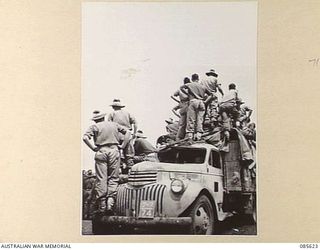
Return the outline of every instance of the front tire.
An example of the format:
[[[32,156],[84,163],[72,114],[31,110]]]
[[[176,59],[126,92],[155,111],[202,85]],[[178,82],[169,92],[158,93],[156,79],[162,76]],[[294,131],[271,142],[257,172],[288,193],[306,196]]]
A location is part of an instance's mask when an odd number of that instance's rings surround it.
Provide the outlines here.
[[[118,232],[116,228],[110,228],[110,226],[104,224],[101,220],[101,215],[97,216],[97,215],[93,217],[92,224],[92,233],[95,235],[113,235],[118,234]]]
[[[96,217],[95,215],[92,221],[92,233],[95,235],[101,235],[105,234],[104,230],[103,225],[100,221],[98,217],[97,219],[97,215]]]
[[[215,229],[215,216],[213,208],[211,203],[207,196],[203,195],[196,200],[191,209],[189,215],[192,219],[192,224],[190,232],[191,234],[200,235],[211,235],[214,233]]]

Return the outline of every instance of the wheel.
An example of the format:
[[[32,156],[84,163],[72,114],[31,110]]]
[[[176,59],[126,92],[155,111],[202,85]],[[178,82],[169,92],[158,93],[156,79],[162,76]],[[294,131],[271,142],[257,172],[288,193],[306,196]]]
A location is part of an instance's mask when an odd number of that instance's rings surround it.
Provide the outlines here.
[[[110,227],[110,225],[107,225],[102,222],[101,221],[101,216],[99,216],[95,215],[92,221],[92,233],[96,235],[115,235],[120,233],[119,229],[115,227]]]
[[[189,215],[192,219],[191,234],[202,235],[200,234],[206,235],[210,235],[214,233],[215,225],[215,221],[213,208],[211,203],[207,196],[203,195],[196,200],[191,209]]]
[[[247,214],[243,213],[239,215],[241,215],[243,220],[245,223],[256,224],[257,220],[257,216],[256,199],[256,195],[254,194],[252,194],[248,202],[249,202],[249,205],[252,206],[252,212]]]
[[[102,224],[97,217],[94,217],[92,221],[92,233],[96,235],[100,235],[104,234],[104,229]]]

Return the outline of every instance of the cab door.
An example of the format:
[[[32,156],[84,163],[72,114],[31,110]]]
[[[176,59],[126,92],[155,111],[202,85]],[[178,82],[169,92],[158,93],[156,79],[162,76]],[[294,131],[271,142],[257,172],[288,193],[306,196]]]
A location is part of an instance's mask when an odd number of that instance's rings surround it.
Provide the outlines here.
[[[218,214],[222,213],[223,212],[222,208],[223,200],[223,170],[222,166],[223,166],[222,158],[220,153],[214,150],[211,150],[210,153],[208,161],[208,167],[207,184],[206,182],[209,191],[210,191],[213,196],[214,200],[216,204],[215,205]]]
[[[222,166],[222,158],[219,152],[212,150],[210,152],[208,163],[208,170],[207,168],[208,173],[221,176],[223,175]]]

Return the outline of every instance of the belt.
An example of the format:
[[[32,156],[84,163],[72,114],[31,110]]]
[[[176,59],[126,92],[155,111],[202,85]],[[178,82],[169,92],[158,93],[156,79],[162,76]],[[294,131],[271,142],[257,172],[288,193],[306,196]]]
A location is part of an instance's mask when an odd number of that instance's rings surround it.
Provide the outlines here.
[[[190,102],[193,101],[197,100],[198,101],[203,101],[203,99],[201,99],[193,98],[195,99],[191,99]]]
[[[99,148],[106,147],[118,146],[118,144],[116,143],[112,143],[108,144],[98,145]]]

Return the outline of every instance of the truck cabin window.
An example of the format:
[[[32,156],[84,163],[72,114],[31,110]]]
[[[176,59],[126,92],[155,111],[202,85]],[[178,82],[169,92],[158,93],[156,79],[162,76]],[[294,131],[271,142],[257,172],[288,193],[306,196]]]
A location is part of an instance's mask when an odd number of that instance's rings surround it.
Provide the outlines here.
[[[212,150],[210,155],[209,164],[214,167],[220,169],[221,169],[221,161],[220,154],[217,152]]]
[[[158,152],[158,158],[160,162],[169,163],[177,163],[182,164],[186,163],[186,164],[190,163],[195,164],[199,164],[204,163],[205,159],[206,151],[206,149],[202,148],[189,148],[177,147],[173,147],[168,149]]]

